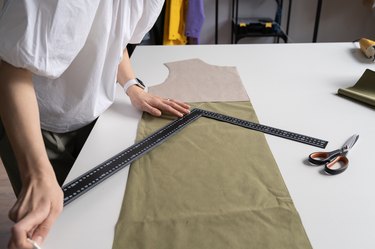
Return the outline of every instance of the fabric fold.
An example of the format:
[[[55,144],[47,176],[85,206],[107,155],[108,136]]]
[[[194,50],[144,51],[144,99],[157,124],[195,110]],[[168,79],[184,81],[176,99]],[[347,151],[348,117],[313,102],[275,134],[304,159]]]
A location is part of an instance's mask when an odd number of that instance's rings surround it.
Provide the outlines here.
[[[346,88],[341,88],[338,90],[338,94],[341,95],[345,96],[372,106],[375,107],[375,72],[369,69],[366,69],[366,70],[358,81],[354,86]]]

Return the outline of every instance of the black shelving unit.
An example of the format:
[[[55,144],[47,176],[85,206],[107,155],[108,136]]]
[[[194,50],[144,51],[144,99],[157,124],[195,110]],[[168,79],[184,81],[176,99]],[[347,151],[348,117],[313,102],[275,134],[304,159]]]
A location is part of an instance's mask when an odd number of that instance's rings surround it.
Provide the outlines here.
[[[322,0],[318,0],[317,7],[316,15],[315,20],[314,30],[313,37],[313,43],[316,43],[317,41],[318,32],[320,20],[321,13],[322,7]]]
[[[274,19],[267,17],[256,17],[258,18],[251,17],[239,18],[238,14],[239,4],[239,0],[232,0],[232,19],[231,42],[235,44],[240,40],[247,37],[274,37],[279,44],[280,37],[286,44],[288,41],[288,33],[289,29],[290,13],[292,2],[292,0],[289,0],[288,13],[286,33],[282,30],[281,26],[281,22],[283,6],[283,0],[275,0],[277,5],[276,8],[275,18]]]

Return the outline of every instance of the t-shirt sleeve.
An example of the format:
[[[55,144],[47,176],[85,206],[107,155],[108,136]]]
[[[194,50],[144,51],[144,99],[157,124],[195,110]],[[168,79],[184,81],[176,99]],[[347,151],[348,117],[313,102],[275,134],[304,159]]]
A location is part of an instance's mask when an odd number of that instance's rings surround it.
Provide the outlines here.
[[[143,6],[144,4],[143,12],[136,26],[132,36],[129,42],[130,43],[135,44],[140,43],[146,34],[146,33],[150,31],[159,15],[163,6],[164,0],[143,0]]]
[[[57,78],[65,71],[77,55],[85,43],[91,28],[98,6],[100,0],[87,0],[83,1],[71,0],[50,0],[46,1],[36,0],[7,0],[0,16],[0,59],[16,67],[25,68],[38,75],[50,78]]]

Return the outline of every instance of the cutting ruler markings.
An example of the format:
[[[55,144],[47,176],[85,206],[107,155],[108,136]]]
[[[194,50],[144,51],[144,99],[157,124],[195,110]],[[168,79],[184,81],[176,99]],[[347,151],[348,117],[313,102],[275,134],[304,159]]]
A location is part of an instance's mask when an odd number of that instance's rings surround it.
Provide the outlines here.
[[[73,180],[62,187],[64,194],[64,206],[68,204],[100,183],[111,176],[132,163],[134,161],[164,141],[171,136],[175,134],[189,124],[202,116],[202,113],[198,110],[192,110],[190,114],[183,117],[172,122],[166,126],[160,129],[151,135],[129,147],[111,158]]]
[[[262,132],[267,134],[276,136],[294,141],[322,148],[326,147],[328,143],[327,141],[308,136],[272,127],[240,119],[209,111],[201,110],[203,114],[202,116],[224,122],[250,129]]]
[[[188,125],[201,117],[204,117],[258,131],[268,134],[303,143],[321,148],[325,148],[328,142],[323,140],[267,126],[217,113],[195,108],[188,114],[181,118],[175,120],[169,124],[163,127],[144,139],[138,142],[102,163],[85,173],[76,178],[62,187],[64,194],[64,206],[68,204],[100,183],[111,176],[132,163],[134,161],[142,156]]]

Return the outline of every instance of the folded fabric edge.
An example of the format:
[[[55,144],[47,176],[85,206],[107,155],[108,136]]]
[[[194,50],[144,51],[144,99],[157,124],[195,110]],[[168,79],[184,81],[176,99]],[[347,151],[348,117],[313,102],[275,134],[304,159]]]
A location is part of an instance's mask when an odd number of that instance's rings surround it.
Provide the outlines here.
[[[337,90],[339,95],[343,95],[350,98],[354,99],[358,101],[363,102],[372,106],[375,106],[375,99],[370,97],[364,93],[361,93],[357,90],[353,90],[350,88],[345,89],[341,88]]]

